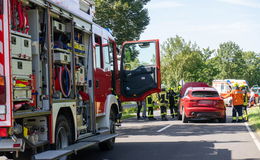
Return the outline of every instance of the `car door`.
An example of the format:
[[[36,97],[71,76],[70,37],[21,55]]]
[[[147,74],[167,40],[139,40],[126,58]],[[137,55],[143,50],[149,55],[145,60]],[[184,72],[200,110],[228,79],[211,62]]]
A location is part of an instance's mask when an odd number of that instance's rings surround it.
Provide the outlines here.
[[[160,66],[160,57],[159,44],[159,40],[144,40],[142,41],[137,41],[125,42],[122,46],[121,58],[120,71],[120,99],[123,101],[138,101],[143,100],[147,96],[151,94],[156,92],[160,92],[161,87]]]

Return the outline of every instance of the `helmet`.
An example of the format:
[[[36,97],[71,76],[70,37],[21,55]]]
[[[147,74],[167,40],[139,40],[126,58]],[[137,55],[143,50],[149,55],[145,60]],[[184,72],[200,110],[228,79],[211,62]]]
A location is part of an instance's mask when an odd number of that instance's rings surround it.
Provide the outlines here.
[[[240,88],[241,87],[243,88],[247,86],[244,84],[240,84]]]
[[[234,83],[233,86],[235,87],[239,87],[239,84],[238,83]]]

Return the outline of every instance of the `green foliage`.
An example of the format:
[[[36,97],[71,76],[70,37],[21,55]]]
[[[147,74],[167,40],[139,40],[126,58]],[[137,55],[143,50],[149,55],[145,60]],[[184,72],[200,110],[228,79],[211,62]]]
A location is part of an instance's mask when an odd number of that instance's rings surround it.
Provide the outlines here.
[[[122,42],[132,40],[138,40],[140,36],[140,34],[144,31],[150,20],[148,14],[148,10],[144,8],[144,4],[145,5],[151,0],[95,0],[96,6],[96,18],[95,22],[99,24],[104,27],[109,28],[113,31],[113,35],[118,39],[116,39],[118,44],[122,44]]]
[[[254,52],[244,52],[238,45],[233,42],[227,42],[220,44],[217,51],[206,48],[200,49],[196,43],[187,42],[182,38],[176,35],[176,37],[167,39],[162,45],[161,66],[162,79],[164,84],[168,87],[174,87],[178,86],[179,81],[183,79],[186,82],[205,82],[211,84],[214,79],[244,79],[248,81],[250,85],[260,84],[260,55]]]

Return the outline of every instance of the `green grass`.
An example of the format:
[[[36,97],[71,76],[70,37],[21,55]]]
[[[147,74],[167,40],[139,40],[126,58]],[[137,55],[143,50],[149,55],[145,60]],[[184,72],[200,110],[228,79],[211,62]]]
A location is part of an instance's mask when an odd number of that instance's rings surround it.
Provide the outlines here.
[[[249,108],[249,123],[256,131],[260,136],[260,107],[258,106],[256,107]]]
[[[136,117],[136,115],[132,114],[123,114],[122,116],[122,120],[130,118]]]

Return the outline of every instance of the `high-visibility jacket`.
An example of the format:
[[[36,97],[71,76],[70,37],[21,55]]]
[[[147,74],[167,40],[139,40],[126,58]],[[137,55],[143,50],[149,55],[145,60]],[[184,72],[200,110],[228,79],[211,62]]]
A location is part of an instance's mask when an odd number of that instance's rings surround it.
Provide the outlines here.
[[[247,92],[244,92],[243,96],[244,100],[244,101],[243,105],[246,106],[248,105],[248,97]]]
[[[224,96],[224,98],[231,97],[232,97],[232,102],[234,106],[241,105],[245,104],[244,103],[244,95],[243,97],[244,93],[244,92],[238,89],[234,90],[232,90],[228,95]]]
[[[167,96],[167,92],[165,91],[161,91],[158,95],[158,100],[159,106],[167,106],[168,105]]]
[[[146,106],[149,107],[153,107],[153,100],[152,95],[150,95],[146,97]]]

